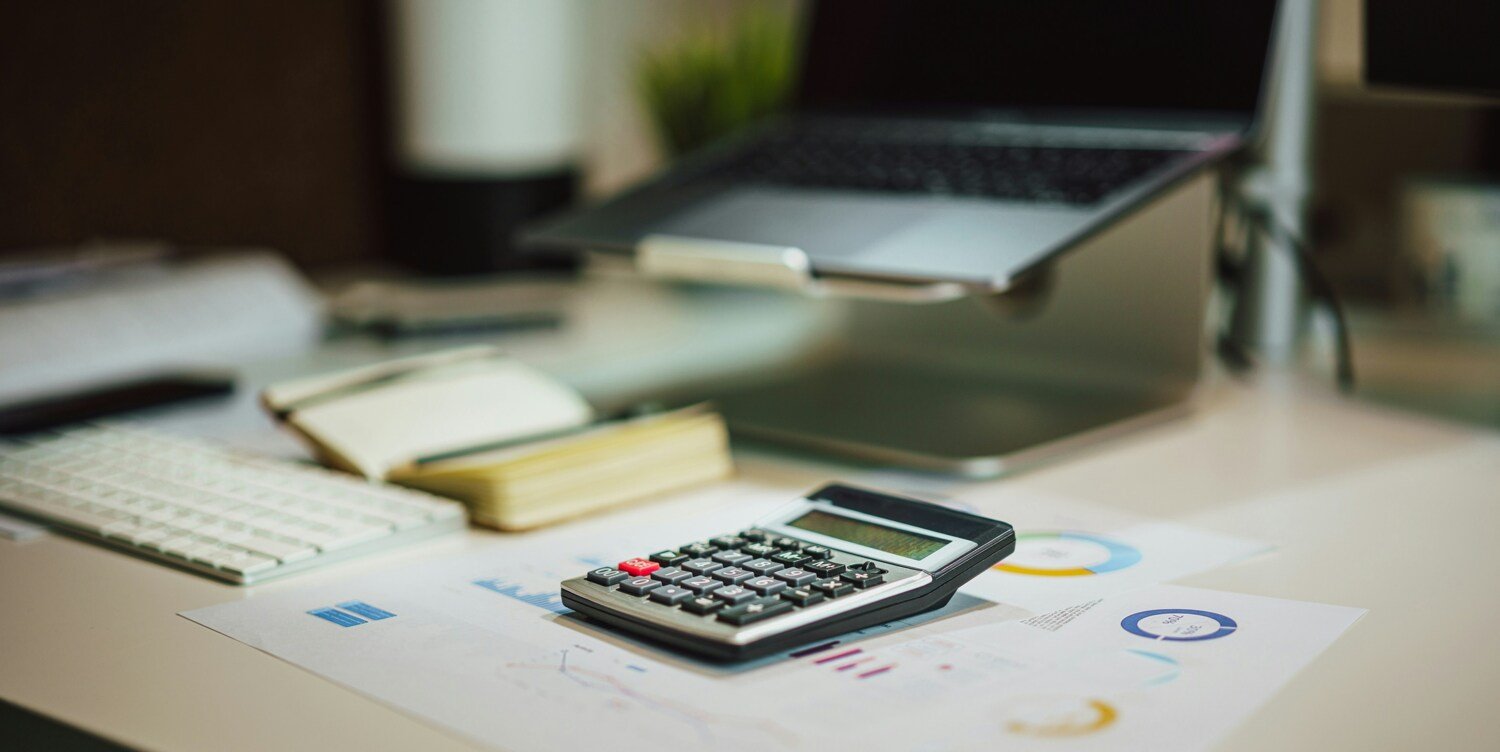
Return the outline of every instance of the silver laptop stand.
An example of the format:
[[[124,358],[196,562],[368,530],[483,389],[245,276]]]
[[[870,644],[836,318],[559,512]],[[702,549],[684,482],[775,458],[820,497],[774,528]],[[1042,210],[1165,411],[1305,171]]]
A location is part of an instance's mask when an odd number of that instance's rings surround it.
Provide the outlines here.
[[[1178,413],[1197,382],[1205,352],[1204,313],[1209,286],[1215,176],[1202,173],[1050,261],[1044,271],[1016,282],[1005,294],[973,296],[952,285],[832,287],[797,272],[797,249],[768,249],[667,238],[644,242],[637,266],[650,276],[805,288],[838,309],[832,336],[797,360],[747,374],[706,394],[718,403],[738,435],[855,458],[973,476],[992,476],[1043,460],[1054,453]],[[774,265],[788,259],[790,271],[766,269],[765,260]]]

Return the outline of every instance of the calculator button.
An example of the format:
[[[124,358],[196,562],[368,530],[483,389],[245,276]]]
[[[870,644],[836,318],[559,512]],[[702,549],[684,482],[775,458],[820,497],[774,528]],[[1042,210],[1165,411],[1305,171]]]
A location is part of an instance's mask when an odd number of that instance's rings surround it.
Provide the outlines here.
[[[633,578],[626,581],[619,586],[619,590],[627,594],[636,596],[643,595],[654,589],[662,586],[662,583],[648,576],[642,576]]]
[[[739,536],[747,541],[756,543],[763,542],[771,537],[767,531],[756,528],[752,528],[740,532]]]
[[[793,610],[793,603],[777,598],[762,598],[745,604],[725,609],[719,612],[719,619],[735,625],[742,625],[768,618]]]
[[[694,558],[704,558],[719,550],[717,547],[707,543],[692,543],[678,549],[679,552]]]
[[[821,578],[835,577],[843,573],[846,569],[845,565],[826,560],[814,560],[802,563],[800,568],[813,573]]]
[[[666,605],[675,605],[693,597],[693,593],[685,588],[671,585],[667,585],[652,590],[649,594],[649,600]]]
[[[629,574],[611,567],[602,567],[591,571],[587,575],[587,579],[592,582],[603,585],[610,586],[629,578]]]
[[[809,587],[797,587],[780,592],[780,597],[800,607],[812,605],[825,600],[826,596],[821,592]]]
[[[735,535],[724,535],[713,538],[708,542],[722,550],[729,550],[736,549],[747,542],[744,539]]]
[[[869,571],[854,569],[845,572],[840,576],[843,580],[859,588],[866,588],[880,583],[883,579],[883,574]]]
[[[757,558],[740,565],[745,569],[752,571],[757,575],[768,575],[775,571],[783,568],[783,565],[774,561],[762,558]]]
[[[887,570],[880,568],[874,561],[864,561],[859,563],[853,564],[848,567],[849,571],[863,571],[875,574],[886,574]]]
[[[814,559],[825,560],[831,558],[832,554],[832,550],[825,546],[810,545],[802,548],[802,552]]]
[[[711,572],[710,576],[727,584],[739,584],[756,576],[755,573],[739,567],[726,567]]]
[[[722,567],[722,565],[707,558],[696,558],[683,563],[681,568],[691,573],[701,575],[709,573]]]
[[[683,610],[695,614],[709,614],[725,606],[725,602],[710,596],[699,596],[682,602]]]
[[[770,541],[770,544],[779,549],[788,550],[800,550],[804,543],[797,539],[789,537],[778,537]]]
[[[699,595],[704,595],[722,586],[723,582],[708,576],[701,576],[701,575],[681,581],[678,585],[688,589]]]
[[[633,558],[620,562],[617,566],[617,568],[635,577],[646,576],[661,568],[661,565],[653,561],[641,558]]]
[[[773,595],[787,588],[787,583],[783,581],[770,576],[762,576],[750,579],[744,582],[744,586],[764,596]]]
[[[830,598],[835,598],[854,592],[854,586],[848,583],[838,579],[826,579],[813,584],[812,588]]]
[[[738,604],[754,599],[756,596],[754,592],[742,586],[736,585],[728,585],[712,591],[712,597],[719,599],[731,605]]]
[[[747,554],[740,553],[737,551],[722,551],[711,556],[712,560],[728,566],[737,566],[754,558]]]
[[[676,567],[669,567],[655,571],[650,576],[668,585],[676,585],[694,575]]]
[[[692,557],[686,554],[673,550],[664,550],[653,554],[648,558],[664,567],[675,567]]]
[[[770,560],[788,567],[794,567],[813,559],[799,551],[786,550],[769,557]]]
[[[765,543],[750,543],[741,547],[741,551],[756,557],[766,557],[774,554],[778,551],[775,547]]]
[[[813,573],[799,568],[789,568],[775,572],[773,576],[778,579],[782,580],[795,587],[807,585],[815,581],[817,578]]]

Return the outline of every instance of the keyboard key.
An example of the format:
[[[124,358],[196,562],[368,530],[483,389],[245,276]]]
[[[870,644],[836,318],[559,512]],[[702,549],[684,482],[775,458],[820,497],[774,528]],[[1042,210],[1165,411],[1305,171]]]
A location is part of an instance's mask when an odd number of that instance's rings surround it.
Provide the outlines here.
[[[673,550],[664,550],[653,554],[648,558],[664,567],[675,567],[691,558],[686,554]]]
[[[682,563],[681,568],[691,573],[699,575],[707,574],[722,567],[722,565],[707,558],[697,558]]]
[[[719,599],[731,605],[738,604],[754,599],[756,596],[754,592],[742,586],[736,585],[728,585],[712,591],[712,597]]]
[[[836,598],[854,592],[854,586],[839,579],[827,579],[814,583],[811,587],[815,590],[825,595],[830,598]]]
[[[800,568],[813,573],[821,578],[835,577],[843,573],[846,569],[845,565],[826,560],[814,560],[802,563]]]
[[[825,560],[832,557],[832,550],[824,546],[810,545],[802,548],[802,552],[806,554],[814,559]]]
[[[748,542],[763,542],[771,537],[768,532],[757,528],[750,528],[739,533],[739,537]]]
[[[791,602],[796,606],[803,607],[824,601],[827,597],[821,592],[809,587],[797,587],[780,592],[780,597]]]
[[[787,550],[800,550],[803,544],[800,540],[788,537],[778,537],[769,542],[778,549]]]
[[[601,567],[589,572],[586,577],[589,581],[606,586],[610,586],[629,579],[630,575],[620,570],[610,567]]]
[[[668,567],[653,572],[650,576],[668,585],[673,585],[678,584],[682,581],[691,578],[693,574],[675,567]]]
[[[718,551],[717,547],[707,543],[692,543],[678,549],[679,552],[694,558],[705,558]]]
[[[845,581],[859,588],[866,588],[878,584],[883,581],[883,574],[879,573],[862,570],[854,570],[852,569],[843,573],[840,577]]]
[[[637,577],[632,578],[620,584],[619,591],[630,595],[639,596],[647,593],[652,590],[662,586],[661,582],[648,576]]]
[[[724,607],[726,602],[709,596],[699,596],[682,602],[683,610],[695,614],[710,614]]]
[[[750,555],[741,553],[737,551],[722,551],[712,555],[711,559],[727,566],[737,566],[754,558]]]
[[[667,585],[655,589],[650,592],[648,597],[650,601],[666,605],[676,605],[693,597],[693,593],[689,589],[671,585]]]
[[[739,567],[726,567],[712,572],[710,576],[727,584],[739,584],[756,576],[755,573]]]
[[[765,543],[751,543],[742,546],[740,550],[744,553],[757,557],[767,557],[774,554],[779,550],[773,546]]]
[[[807,585],[818,579],[813,573],[799,568],[788,568],[776,572],[772,575],[778,579],[782,580],[795,587],[799,587]]]
[[[751,571],[758,575],[768,575],[775,571],[784,568],[782,564],[763,558],[759,558],[746,562],[740,566]]]
[[[740,605],[727,608],[719,612],[718,619],[736,625],[742,625],[751,623],[792,611],[794,607],[790,601],[774,598],[762,598]]]
[[[762,576],[750,579],[744,582],[744,587],[748,588],[763,596],[767,596],[775,594],[787,588],[787,583],[783,581],[770,576]]]
[[[788,567],[795,567],[813,559],[799,551],[789,550],[785,550],[771,556],[769,560]]]
[[[221,569],[239,575],[251,575],[274,569],[276,565],[276,560],[271,558],[248,552],[240,555],[232,555],[220,561],[217,566]]]
[[[682,581],[677,585],[688,589],[699,595],[703,595],[721,587],[725,584],[724,582],[709,576],[696,576]]]
[[[661,565],[653,561],[637,557],[620,562],[617,566],[617,568],[635,577],[646,576],[661,568]]]
[[[736,549],[747,542],[742,538],[734,535],[717,536],[708,542],[722,550],[729,550]]]

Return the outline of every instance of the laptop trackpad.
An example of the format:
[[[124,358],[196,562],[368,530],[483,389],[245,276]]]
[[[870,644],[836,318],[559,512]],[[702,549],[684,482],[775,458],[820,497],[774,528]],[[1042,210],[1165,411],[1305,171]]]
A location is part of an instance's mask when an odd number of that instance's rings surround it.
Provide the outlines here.
[[[879,198],[856,197],[751,189],[733,189],[673,215],[650,228],[651,232],[689,237],[798,247],[814,257],[827,258],[854,254],[870,246],[880,239],[932,214],[931,208],[913,204],[910,200],[883,200]]]

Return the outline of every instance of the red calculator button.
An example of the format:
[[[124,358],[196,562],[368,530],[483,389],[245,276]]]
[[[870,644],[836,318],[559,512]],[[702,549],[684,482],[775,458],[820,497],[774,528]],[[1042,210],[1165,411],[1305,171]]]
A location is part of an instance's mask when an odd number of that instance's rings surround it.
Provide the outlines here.
[[[659,569],[662,565],[644,558],[637,557],[620,562],[617,568],[636,577],[646,576]]]

